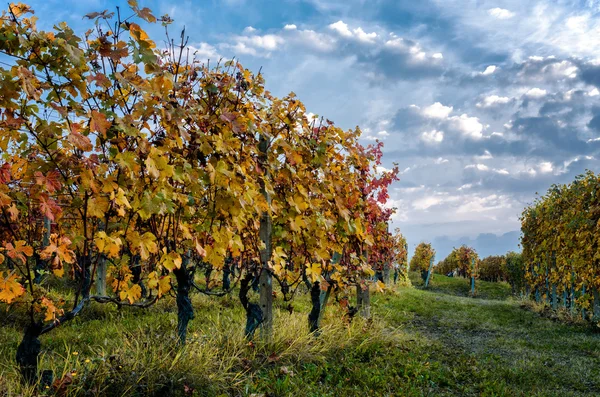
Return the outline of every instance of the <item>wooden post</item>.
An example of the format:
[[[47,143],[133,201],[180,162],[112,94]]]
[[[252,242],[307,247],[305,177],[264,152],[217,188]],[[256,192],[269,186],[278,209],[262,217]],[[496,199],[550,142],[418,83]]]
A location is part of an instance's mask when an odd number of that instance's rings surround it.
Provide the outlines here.
[[[575,273],[576,272],[572,271],[571,285],[570,290],[570,310],[572,315],[574,314],[576,310],[575,301],[575,284],[574,286],[575,280]]]
[[[383,281],[385,285],[389,285],[390,283],[390,267],[392,266],[391,261],[388,261],[385,265],[384,263],[383,276]]]
[[[368,283],[365,283],[366,289],[362,289],[363,285],[364,284],[360,283],[357,286],[357,306],[359,310],[361,316],[366,319],[370,319],[370,292]],[[367,262],[369,257],[368,252],[365,252],[365,258]]]
[[[586,320],[586,312],[585,308],[582,307],[581,311],[582,315],[582,319]],[[582,285],[581,296],[584,297],[586,292],[585,283]]]
[[[370,317],[370,293],[369,288],[367,283],[366,287],[363,291],[362,285],[358,283],[357,288],[357,305],[360,314],[362,318],[369,319]]]
[[[593,320],[597,322],[600,322],[600,294],[598,290],[598,288],[594,287],[593,290]]]
[[[551,302],[551,297],[549,285],[548,270],[548,264],[546,264],[545,277],[545,285],[546,301],[549,305]]]
[[[107,269],[106,262],[106,258],[103,254],[99,254],[98,263],[96,269],[96,280],[95,284],[96,290],[97,295],[104,296],[106,295],[106,273]],[[105,228],[104,222],[100,222],[99,230],[104,232]]]
[[[471,296],[475,297],[475,258],[472,258],[471,265]]]
[[[557,289],[556,283],[552,283],[551,288],[551,301],[552,309],[555,310],[558,308]],[[553,250],[552,255],[552,263],[551,263],[553,274],[556,270],[556,254]]]
[[[272,277],[269,268],[269,262],[271,258],[272,248],[272,227],[270,211],[271,205],[271,198],[269,193],[266,188],[266,181],[269,177],[269,173],[267,164],[268,160],[268,147],[269,143],[267,137],[261,134],[259,144],[259,148],[260,156],[259,160],[263,171],[263,175],[261,181],[261,192],[269,208],[261,214],[259,235],[264,247],[260,252],[261,262],[261,269],[259,281],[260,286],[259,303],[262,312],[261,335],[263,341],[270,342],[272,337],[273,325],[273,292]]]
[[[434,260],[433,256],[430,260],[429,269],[428,267],[427,277],[425,283],[425,288],[428,288],[429,282],[431,278],[433,265]]]

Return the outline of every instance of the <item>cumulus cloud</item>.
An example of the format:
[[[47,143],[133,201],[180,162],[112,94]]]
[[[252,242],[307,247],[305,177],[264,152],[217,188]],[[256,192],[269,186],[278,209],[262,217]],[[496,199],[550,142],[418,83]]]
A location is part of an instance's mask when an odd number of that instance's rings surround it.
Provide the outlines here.
[[[471,139],[481,139],[483,136],[482,132],[484,128],[484,126],[477,117],[471,117],[466,114],[463,114],[459,116],[453,116],[449,118],[451,125],[455,128],[464,136]]]
[[[546,96],[547,92],[546,90],[538,88],[532,88],[528,90],[525,95],[531,98],[540,98]]]
[[[486,68],[482,73],[481,71],[481,75],[486,76],[493,74],[496,70],[498,68],[494,65],[490,65],[486,67]]]
[[[421,134],[421,138],[425,143],[432,144],[440,143],[443,141],[444,137],[444,133],[442,131],[434,130],[430,130],[432,131],[424,132]]]
[[[350,30],[347,24],[340,20],[336,22],[329,25],[329,28],[345,38],[353,38],[361,42],[368,43],[373,43],[377,37],[377,33],[373,32],[371,33],[367,33],[360,27]]]
[[[496,7],[488,10],[489,15],[502,20],[513,18],[515,15],[515,13],[509,10],[501,8]]]
[[[439,102],[433,104],[422,109],[422,113],[425,117],[437,119],[446,119],[453,110],[453,106],[445,106]]]
[[[482,98],[482,101],[477,103],[476,106],[482,108],[486,108],[493,107],[497,105],[501,105],[509,103],[512,100],[508,97],[503,97],[496,95],[490,95]]]

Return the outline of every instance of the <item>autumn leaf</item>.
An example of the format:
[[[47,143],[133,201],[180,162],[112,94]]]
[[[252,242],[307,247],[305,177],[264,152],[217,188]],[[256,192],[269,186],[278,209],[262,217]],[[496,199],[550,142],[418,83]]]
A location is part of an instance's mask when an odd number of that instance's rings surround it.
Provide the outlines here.
[[[57,315],[61,315],[63,314],[63,310],[62,309],[58,309],[52,301],[46,297],[41,298],[41,304],[45,309],[46,314],[45,315],[44,321],[56,321],[56,317]]]
[[[311,278],[312,282],[315,282],[319,280],[321,275],[322,269],[321,265],[318,263],[313,263],[311,264],[306,266],[306,275]]]
[[[127,237],[131,244],[131,246],[135,252],[140,254],[142,260],[147,260],[151,254],[158,252],[158,247],[156,243],[156,238],[152,233],[148,232],[141,235],[136,231],[132,231]]]
[[[115,238],[108,236],[106,232],[101,231],[96,234],[94,241],[99,252],[104,253],[107,257],[112,258],[117,258],[119,255],[121,249],[122,243],[120,238]]]
[[[70,133],[68,137],[69,142],[70,142],[77,148],[83,151],[89,151],[93,149],[93,145],[88,137],[83,135],[79,132],[81,129],[81,125],[78,123],[71,123],[71,128]]]
[[[4,272],[0,272],[0,301],[10,304],[11,302],[19,297],[25,293],[25,288],[18,282],[18,278],[16,274],[12,273],[5,274]]]
[[[18,18],[19,17],[26,13],[33,13],[30,6],[27,5],[22,3],[16,3],[18,4],[11,3],[9,6],[10,12],[15,15],[14,16]]]
[[[119,296],[122,301],[127,299],[131,305],[141,298],[142,291],[140,286],[136,284],[134,284],[131,288],[127,288],[120,291]]]
[[[149,274],[148,279],[148,288],[157,290],[157,296],[160,298],[171,289],[171,277],[169,276],[158,277],[157,273],[154,271]]]
[[[150,40],[148,35],[139,25],[134,23],[130,23],[129,26],[130,35],[139,42],[144,42],[149,48],[153,48],[156,46],[154,42]]]
[[[61,181],[59,180],[61,176],[58,171],[52,170],[45,175],[38,171],[34,173],[37,185],[44,186],[49,193],[54,193],[60,189],[62,185]]]
[[[19,259],[22,263],[26,263],[26,256],[30,258],[33,254],[33,248],[27,245],[25,241],[20,240],[16,241],[14,247],[12,243],[6,243],[5,247],[7,255],[12,259]]]
[[[164,252],[161,258],[160,262],[166,270],[172,271],[180,268],[182,263],[182,259],[180,255],[176,252],[172,251],[166,254],[166,247],[163,252]]]
[[[11,168],[10,164],[6,163],[4,163],[0,168],[0,183],[1,183],[5,184],[11,181]]]
[[[90,125],[90,130],[100,133],[106,139],[106,133],[108,129],[112,124],[106,117],[103,113],[94,110],[91,112]]]

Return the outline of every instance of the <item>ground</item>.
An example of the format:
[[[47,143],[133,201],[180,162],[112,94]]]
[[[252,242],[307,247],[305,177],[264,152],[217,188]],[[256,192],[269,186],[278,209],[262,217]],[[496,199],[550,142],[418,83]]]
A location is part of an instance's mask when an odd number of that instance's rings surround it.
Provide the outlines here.
[[[373,296],[373,322],[356,319],[349,325],[343,321],[341,309],[328,308],[323,331],[319,337],[308,335],[306,317],[309,310],[307,296],[298,296],[290,307],[279,300],[276,310],[275,336],[272,343],[264,345],[257,340],[250,344],[242,337],[243,315],[236,297],[215,298],[195,297],[196,318],[192,321],[187,347],[182,350],[175,343],[176,305],[168,300],[148,311],[120,310],[98,304],[79,319],[42,338],[43,352],[40,368],[54,370],[57,382],[44,391],[65,395],[120,395],[166,395],[343,396],[447,395],[524,396],[600,396],[600,334],[592,326],[579,323],[567,323],[538,314],[513,297],[507,284],[477,282],[478,296],[468,297],[469,281],[434,275],[430,290],[422,290],[418,278],[412,274],[413,288],[400,288]],[[19,385],[13,359],[20,334],[18,314],[9,311],[2,314],[0,330],[0,395],[32,395],[33,391]]]

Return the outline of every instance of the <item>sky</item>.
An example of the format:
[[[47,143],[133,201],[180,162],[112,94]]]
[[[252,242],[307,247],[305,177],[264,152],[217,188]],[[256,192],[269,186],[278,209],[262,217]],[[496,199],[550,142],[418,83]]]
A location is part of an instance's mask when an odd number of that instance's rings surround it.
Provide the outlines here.
[[[237,58],[247,67],[264,74],[267,88],[278,97],[294,91],[310,112],[334,121],[341,128],[361,127],[365,144],[379,139],[385,143],[383,166],[390,169],[396,162],[402,174],[391,190],[391,205],[397,208],[392,227],[399,227],[408,240],[411,252],[420,241],[432,241],[439,261],[460,243],[469,243],[483,256],[518,248],[520,215],[524,207],[555,183],[566,183],[587,169],[597,170],[600,160],[600,0],[231,0],[177,1],[138,1],[141,7],[150,7],[156,15],[169,14],[175,21],[169,32],[175,37],[184,25],[199,59]],[[92,11],[127,9],[126,2],[111,1],[37,0],[27,2],[35,9],[42,29],[64,20],[82,34],[92,23],[81,16]],[[164,37],[163,27],[150,28],[152,38]]]

